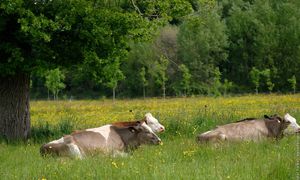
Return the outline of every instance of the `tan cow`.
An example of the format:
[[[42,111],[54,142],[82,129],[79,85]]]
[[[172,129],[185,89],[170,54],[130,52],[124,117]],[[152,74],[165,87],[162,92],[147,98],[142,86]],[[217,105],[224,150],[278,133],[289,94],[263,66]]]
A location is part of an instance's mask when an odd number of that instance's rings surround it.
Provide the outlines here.
[[[279,139],[283,136],[283,131],[292,123],[290,118],[286,118],[286,115],[283,119],[275,114],[274,116],[269,117],[265,115],[265,119],[261,119],[249,118],[232,123],[220,126],[210,131],[205,132],[197,136],[197,141],[201,143],[204,142],[216,142],[228,140],[229,141],[258,141],[262,139],[268,138],[272,138]]]
[[[116,126],[111,124],[103,126],[96,128],[87,129],[82,131],[77,131],[69,135],[63,137],[59,139],[48,143],[43,145],[40,149],[41,154],[44,155],[48,154],[52,155],[65,156],[73,156],[81,158],[89,154],[92,154],[100,152],[105,153],[121,154],[130,150],[138,147],[142,144],[158,144],[162,141],[160,139],[145,122],[136,121],[129,124],[121,126]]]

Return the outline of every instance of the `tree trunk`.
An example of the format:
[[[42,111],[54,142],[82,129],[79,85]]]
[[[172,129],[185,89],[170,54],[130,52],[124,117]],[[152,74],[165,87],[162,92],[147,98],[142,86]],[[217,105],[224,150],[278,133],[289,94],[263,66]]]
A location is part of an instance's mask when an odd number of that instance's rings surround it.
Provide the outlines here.
[[[116,87],[113,87],[113,102],[115,102],[115,91]]]
[[[0,136],[1,136],[10,140],[14,140],[27,139],[30,133],[30,123],[29,100],[30,78],[29,74],[23,74],[19,73],[21,74],[17,74],[10,76],[0,77]]]

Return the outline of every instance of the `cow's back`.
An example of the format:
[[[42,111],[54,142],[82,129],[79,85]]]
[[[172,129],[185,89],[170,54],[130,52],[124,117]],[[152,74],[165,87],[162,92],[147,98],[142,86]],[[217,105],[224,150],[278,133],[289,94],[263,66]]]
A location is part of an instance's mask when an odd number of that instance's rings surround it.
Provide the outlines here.
[[[268,136],[268,130],[265,124],[264,120],[248,120],[246,121],[238,122],[225,125],[219,127],[214,130],[225,135],[227,140],[242,140],[240,139],[247,140],[259,140]]]
[[[263,139],[269,136],[269,132],[265,122],[264,120],[244,120],[246,121],[242,121],[228,124],[220,126],[210,131],[200,134],[197,138],[199,142],[216,142],[226,140],[232,141],[251,140],[256,141],[262,139]]]

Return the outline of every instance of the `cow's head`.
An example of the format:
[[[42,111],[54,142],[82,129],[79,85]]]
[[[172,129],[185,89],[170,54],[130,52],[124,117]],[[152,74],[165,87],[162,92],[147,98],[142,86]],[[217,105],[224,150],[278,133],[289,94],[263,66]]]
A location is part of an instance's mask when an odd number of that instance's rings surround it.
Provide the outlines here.
[[[153,117],[151,113],[147,113],[145,116],[145,121],[147,125],[151,128],[154,133],[156,133],[163,132],[165,129],[165,127],[159,123],[157,119],[154,117]]]
[[[290,122],[290,127],[293,127],[291,128],[295,131],[293,132],[300,133],[300,127],[297,123],[296,119],[293,117],[288,113],[286,115],[285,113],[284,120],[285,120],[289,122]]]
[[[144,122],[137,121],[135,126],[129,127],[130,131],[134,134],[137,139],[136,139],[138,142],[138,144],[154,144],[156,145],[160,143],[161,141],[161,140],[152,130],[148,125]]]
[[[282,126],[283,130],[287,128],[287,127],[291,127],[295,133],[300,133],[300,126],[297,124],[296,119],[289,114],[288,113],[284,116],[283,120],[280,116],[276,115],[269,116],[265,115],[264,114],[264,118],[272,120],[273,119],[277,119],[281,124],[281,128]]]
[[[283,136],[283,132],[291,123],[290,121],[285,119],[286,118],[281,118],[281,117],[275,114],[275,115],[270,116],[264,115],[264,117],[267,121],[265,122],[270,125],[266,127],[268,127],[274,134],[276,134],[277,139],[278,138],[282,138]]]

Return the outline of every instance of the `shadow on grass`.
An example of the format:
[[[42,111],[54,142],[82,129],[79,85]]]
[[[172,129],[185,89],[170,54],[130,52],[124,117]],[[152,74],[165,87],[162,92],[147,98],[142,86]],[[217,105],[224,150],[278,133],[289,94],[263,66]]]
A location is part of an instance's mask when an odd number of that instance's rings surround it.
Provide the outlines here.
[[[0,143],[5,143],[14,145],[25,143],[25,144],[30,143],[45,143],[67,134],[70,134],[74,129],[74,125],[71,121],[67,120],[63,120],[58,123],[59,124],[53,125],[52,125],[47,122],[43,122],[41,121],[36,125],[32,127],[31,128],[30,138],[24,141],[20,140],[9,140],[8,138],[4,137],[0,137]]]

